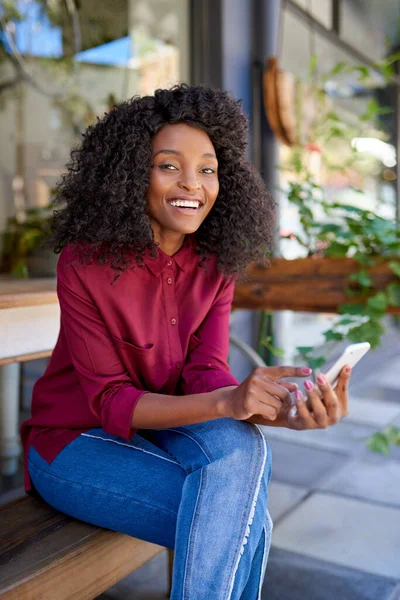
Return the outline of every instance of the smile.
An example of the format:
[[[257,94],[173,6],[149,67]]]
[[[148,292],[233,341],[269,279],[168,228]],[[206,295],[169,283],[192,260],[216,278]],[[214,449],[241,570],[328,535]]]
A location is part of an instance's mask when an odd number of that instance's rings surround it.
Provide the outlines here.
[[[199,199],[190,199],[178,198],[174,198],[167,201],[169,205],[176,209],[180,209],[186,212],[195,212],[203,206],[203,202]]]

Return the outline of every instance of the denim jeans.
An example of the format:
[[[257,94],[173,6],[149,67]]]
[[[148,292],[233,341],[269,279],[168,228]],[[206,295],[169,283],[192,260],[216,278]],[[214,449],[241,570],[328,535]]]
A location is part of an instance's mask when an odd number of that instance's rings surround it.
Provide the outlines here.
[[[34,487],[47,503],[62,512],[84,521],[174,549],[174,561],[171,600],[259,600],[270,546],[272,525],[267,506],[267,488],[271,473],[271,455],[269,446],[260,428],[246,422],[225,418],[188,426],[156,430],[140,430],[129,442],[96,428],[82,434],[72,442],[49,464],[31,447],[29,454],[29,470]]]

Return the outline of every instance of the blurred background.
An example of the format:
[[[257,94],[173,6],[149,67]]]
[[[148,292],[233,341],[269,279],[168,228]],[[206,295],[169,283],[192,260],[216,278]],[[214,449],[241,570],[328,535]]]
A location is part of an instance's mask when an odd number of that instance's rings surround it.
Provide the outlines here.
[[[329,223],[344,224],[342,212],[330,217],[327,205],[351,205],[361,210],[361,230],[373,220],[381,227],[377,254],[390,241],[394,256],[400,257],[398,226],[400,195],[398,154],[400,139],[400,0],[189,0],[2,0],[0,7],[0,231],[3,280],[54,276],[55,258],[37,272],[30,258],[40,256],[39,244],[48,230],[54,191],[72,149],[87,126],[123,100],[181,82],[208,85],[230,91],[241,100],[249,118],[248,159],[258,168],[277,201],[275,256],[286,259],[315,256],[339,237],[320,228]],[[385,308],[400,305],[396,282],[377,322],[362,311],[354,316],[371,325],[376,347],[357,369],[352,385],[353,413],[334,430],[294,436],[289,432],[269,432],[276,465],[271,491],[271,513],[276,523],[274,545],[265,586],[265,598],[324,600],[330,598],[375,600],[400,598],[400,453],[394,433],[400,425],[399,331],[398,318]],[[237,378],[244,379],[255,365],[251,347],[266,364],[304,361],[298,346],[312,349],[311,355],[336,355],[347,342],[346,334],[324,334],[338,318],[327,311],[255,310],[250,306],[232,311],[231,338],[248,345],[232,344],[229,361]],[[166,559],[162,556],[107,593],[112,598],[161,598],[166,586]],[[31,388],[46,367],[47,358],[21,362],[11,376],[18,394],[18,422],[29,415]],[[2,472],[0,502],[5,503],[23,493],[20,456],[16,467]],[[378,431],[395,444],[389,456],[373,455],[365,444]],[[271,86],[276,84],[282,102],[278,126],[271,111]],[[335,246],[335,256],[348,257],[364,250],[342,240]],[[0,397],[3,438],[9,434],[10,411],[5,409],[4,383]],[[320,539],[328,510],[331,520],[324,540]],[[278,75],[271,69],[270,57],[275,57]],[[10,377],[2,366],[4,382]]]

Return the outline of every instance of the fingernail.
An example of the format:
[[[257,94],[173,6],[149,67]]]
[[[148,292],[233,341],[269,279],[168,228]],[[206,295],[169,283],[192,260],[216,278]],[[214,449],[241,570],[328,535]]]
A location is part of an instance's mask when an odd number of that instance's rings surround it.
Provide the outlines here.
[[[348,366],[345,368],[345,372],[348,374],[351,373],[352,369],[350,366]]]
[[[301,391],[297,390],[296,389],[295,396],[295,397],[297,401],[301,401],[302,400],[302,396]]]
[[[321,375],[317,377],[316,380],[319,384],[323,384],[322,385],[326,383],[326,380],[324,376]]]
[[[312,373],[312,369],[310,368],[306,368],[306,367],[301,369],[301,372],[306,375],[310,375]]]
[[[289,416],[293,418],[297,416],[298,414],[297,408],[298,407],[294,406],[290,408],[289,412]]]
[[[304,386],[308,391],[309,389],[309,391],[313,389],[313,383],[311,381],[307,380],[308,381],[305,381]]]

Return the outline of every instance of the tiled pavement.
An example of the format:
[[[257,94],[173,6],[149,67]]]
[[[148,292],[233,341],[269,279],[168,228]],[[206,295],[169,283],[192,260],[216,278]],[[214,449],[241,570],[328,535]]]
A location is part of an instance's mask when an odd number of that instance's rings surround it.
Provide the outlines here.
[[[353,376],[349,417],[336,427],[321,431],[299,433],[271,428],[267,432],[273,454],[273,474],[270,490],[270,512],[275,523],[272,546],[262,597],[266,600],[400,600],[400,447],[393,450],[389,457],[373,454],[365,447],[365,437],[391,423],[400,425],[400,335],[394,339],[388,356],[382,361],[382,351],[371,352]],[[167,596],[167,561],[164,553],[100,596],[104,600],[164,600]]]

